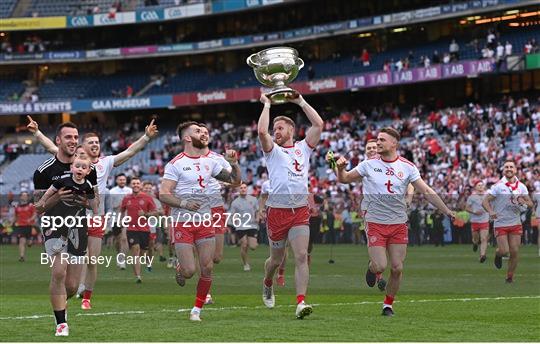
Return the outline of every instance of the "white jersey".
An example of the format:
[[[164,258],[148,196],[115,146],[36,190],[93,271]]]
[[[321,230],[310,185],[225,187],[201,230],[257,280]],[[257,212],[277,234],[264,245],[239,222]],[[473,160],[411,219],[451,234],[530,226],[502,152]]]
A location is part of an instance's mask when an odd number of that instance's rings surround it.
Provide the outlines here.
[[[289,147],[282,147],[274,143],[271,152],[263,152],[265,157],[269,174],[269,179],[271,183],[271,189],[267,203],[268,206],[278,208],[296,208],[308,205],[308,175],[310,163],[310,157],[314,148],[310,147],[306,141],[302,140]]]
[[[489,222],[489,213],[485,211],[482,205],[485,195],[477,194],[473,194],[468,197],[466,204],[471,207],[474,212],[478,212],[479,211],[483,213],[481,215],[477,215],[473,213],[470,213],[470,223],[485,223]]]
[[[99,208],[99,214],[105,214],[105,201],[109,191],[106,186],[108,178],[110,174],[114,167],[114,156],[106,156],[104,157],[100,157],[97,162],[93,164],[96,170],[97,176],[97,184],[100,196],[99,197],[100,201]]]
[[[534,198],[536,201],[536,217],[540,222],[540,191],[536,190],[538,191],[534,194]]]
[[[521,224],[521,207],[516,200],[519,195],[528,195],[528,191],[525,185],[516,179],[516,181],[511,183],[504,176],[499,182],[492,186],[488,192],[488,193],[496,198],[491,202],[493,210],[498,215],[494,222],[494,228],[519,225]]]
[[[420,175],[416,166],[404,158],[399,156],[393,161],[385,161],[378,156],[362,162],[355,168],[362,178],[365,207],[365,218],[367,222],[372,222],[382,224],[403,224],[407,222],[407,211],[406,196],[408,184],[420,179]]]
[[[236,230],[240,230],[257,229],[258,225],[256,217],[258,209],[258,202],[256,197],[250,195],[246,195],[245,198],[241,196],[237,197],[231,204],[229,211],[232,214],[229,218],[229,222],[234,226]]]
[[[207,192],[209,193],[211,208],[219,207],[224,205],[223,196],[222,198],[221,191],[222,187],[221,182],[214,178],[211,178],[207,185]],[[226,170],[230,172],[233,170],[229,162],[222,155],[212,151],[210,151],[204,156],[215,160],[219,164]]]
[[[208,183],[224,169],[215,159],[204,156],[191,157],[182,152],[169,162],[165,167],[163,178],[176,182],[176,186],[174,192],[174,196],[182,200],[199,202],[201,205],[199,210],[195,212],[182,208],[171,207],[171,214],[174,223],[181,222],[199,221],[198,215],[194,218],[195,213],[201,214],[201,221],[206,220],[203,216],[210,213],[211,207],[209,193],[207,189]]]
[[[262,184],[261,189],[261,194],[265,194],[269,195],[270,194],[272,190],[270,180],[267,180]]]
[[[119,212],[122,201],[125,195],[130,194],[132,194],[132,190],[130,187],[126,186],[122,188],[118,187],[120,186],[115,186],[109,190],[109,210],[114,212],[117,211]]]

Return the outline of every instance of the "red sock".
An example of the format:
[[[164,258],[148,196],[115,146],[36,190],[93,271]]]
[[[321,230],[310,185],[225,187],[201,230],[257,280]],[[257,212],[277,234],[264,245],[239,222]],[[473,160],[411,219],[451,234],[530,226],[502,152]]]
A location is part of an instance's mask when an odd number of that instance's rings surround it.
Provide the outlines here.
[[[278,275],[284,275],[285,269],[286,268],[279,268],[278,271]]]
[[[382,277],[382,273],[381,272],[377,272],[376,275],[376,277],[377,281],[381,279]]]
[[[92,295],[92,290],[85,290],[83,293],[83,299],[87,299],[90,300]]]
[[[212,277],[200,277],[197,286],[197,291],[195,303],[195,307],[202,308],[206,299],[206,297],[210,289],[212,281]]]
[[[271,279],[266,279],[265,277],[264,281],[264,285],[268,287],[271,287],[273,284],[273,280]]]
[[[390,295],[386,295],[384,302],[385,305],[392,305],[394,300],[394,296]]]
[[[301,294],[300,294],[296,296],[297,300],[297,304],[298,304],[304,301],[305,299],[305,295]]]
[[[507,278],[513,279],[513,273],[509,272],[507,274]]]

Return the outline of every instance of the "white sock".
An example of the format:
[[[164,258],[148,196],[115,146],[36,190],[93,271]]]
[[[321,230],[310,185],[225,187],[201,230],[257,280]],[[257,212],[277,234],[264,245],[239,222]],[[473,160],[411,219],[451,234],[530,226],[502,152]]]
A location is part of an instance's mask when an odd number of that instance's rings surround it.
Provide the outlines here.
[[[200,314],[202,309],[198,307],[194,306],[191,312],[192,313],[198,313]]]
[[[383,308],[388,308],[386,307],[392,308],[392,305],[390,305],[383,303]]]

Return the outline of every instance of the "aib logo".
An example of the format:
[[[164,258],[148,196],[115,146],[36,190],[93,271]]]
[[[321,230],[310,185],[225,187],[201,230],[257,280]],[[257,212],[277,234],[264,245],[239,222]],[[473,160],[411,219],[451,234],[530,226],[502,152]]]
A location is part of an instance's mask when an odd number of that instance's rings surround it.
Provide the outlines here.
[[[198,181],[201,188],[205,188],[205,187],[204,183],[203,185],[204,179],[200,174],[198,180]]]
[[[302,172],[302,168],[303,166],[295,159],[294,158],[294,163],[293,163],[295,170],[295,171],[300,172]]]

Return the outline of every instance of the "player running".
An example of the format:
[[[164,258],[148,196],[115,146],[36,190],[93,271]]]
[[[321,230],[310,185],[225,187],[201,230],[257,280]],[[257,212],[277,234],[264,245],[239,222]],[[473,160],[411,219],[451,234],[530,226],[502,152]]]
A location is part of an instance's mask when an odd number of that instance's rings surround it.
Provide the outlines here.
[[[465,210],[471,214],[471,226],[473,246],[473,250],[475,253],[480,245],[480,255],[479,259],[480,263],[484,263],[486,259],[486,252],[488,243],[489,229],[489,214],[483,209],[482,203],[485,196],[485,184],[481,181],[479,181],[475,184],[473,193],[468,197]]]
[[[149,247],[150,239],[150,227],[147,220],[148,217],[158,215],[156,207],[151,196],[143,192],[141,180],[137,177],[132,177],[130,186],[132,190],[131,194],[125,195],[120,208],[123,215],[129,216],[130,221],[127,228],[127,235],[128,243],[131,253],[134,258],[133,270],[136,277],[136,284],[142,283],[140,257],[144,256]]]
[[[14,209],[14,221],[15,229],[14,233],[17,237],[19,241],[18,243],[19,251],[19,262],[25,262],[25,257],[27,240],[30,240],[32,233],[32,228],[35,224],[36,217],[36,213],[34,204],[30,202],[30,197],[28,192],[21,192],[19,198],[19,202]]]
[[[114,167],[120,166],[126,162],[143,149],[149,141],[159,134],[153,119],[145,129],[145,134],[138,139],[125,150],[119,154],[100,157],[101,151],[99,135],[93,132],[83,135],[82,145],[86,153],[94,166],[97,173],[97,182],[100,195],[102,195],[98,214],[92,215],[103,215],[105,212],[105,196],[109,193],[107,187],[107,180]],[[97,279],[97,265],[90,263],[86,266],[86,272],[83,274],[79,291],[83,293],[83,299],[81,305],[81,309],[88,310],[92,308],[90,302],[94,286]],[[89,257],[97,257],[101,254],[102,242],[105,231],[105,221],[102,221],[102,226],[94,226],[88,229],[88,253]],[[26,117],[29,121],[27,128],[50,153],[55,154],[59,151],[56,145],[39,130],[38,123],[29,116]],[[121,234],[124,236],[122,250],[124,254],[127,252],[127,243],[125,231]],[[110,193],[111,197],[116,197],[115,193]],[[89,262],[96,261],[90,258]]]
[[[441,199],[422,179],[416,166],[404,158],[400,157],[397,152],[400,136],[394,128],[382,128],[379,133],[377,139],[377,156],[363,161],[356,167],[349,171],[344,170],[349,162],[343,157],[337,159],[335,171],[340,183],[363,182],[364,201],[366,205],[365,218],[370,260],[366,274],[366,282],[370,287],[374,286],[377,280],[377,273],[381,273],[387,268],[387,253],[390,260],[391,272],[386,288],[386,295],[383,305],[382,316],[393,316],[393,301],[399,289],[402,276],[403,264],[406,254],[408,240],[407,217],[407,187],[410,182],[417,191],[425,196],[427,200],[446,215],[454,219],[455,215],[444,203]]]
[[[232,172],[228,171],[213,159],[205,156],[209,138],[199,123],[191,121],[180,124],[177,131],[185,150],[166,165],[164,174],[160,187],[159,197],[160,201],[171,206],[171,213],[173,221],[173,238],[177,255],[179,261],[176,278],[179,285],[185,285],[185,280],[190,278],[196,273],[194,250],[198,257],[200,274],[194,306],[190,313],[190,321],[201,321],[200,314],[212,282],[213,261],[215,250],[215,231],[213,226],[220,226],[212,219],[211,208],[211,202],[207,188],[208,183],[212,177],[220,181],[235,184],[240,183],[241,174],[236,152],[232,150],[226,150],[225,158],[232,167]]]
[[[511,160],[507,160],[503,165],[503,176],[500,181],[491,187],[483,201],[482,205],[494,222],[494,230],[497,242],[497,248],[495,255],[494,263],[497,269],[501,269],[502,265],[502,257],[510,254],[506,280],[507,283],[513,283],[513,276],[518,264],[518,254],[521,241],[521,236],[523,232],[521,220],[521,212],[526,211],[528,207],[532,207],[533,205],[528,193],[527,187],[516,178],[517,170],[515,162]]]
[[[34,195],[37,203],[48,188],[58,179],[70,172],[70,166],[74,159],[79,136],[77,128],[74,123],[68,122],[58,126],[55,141],[58,146],[58,151],[55,156],[45,161],[34,173],[33,180],[35,188]],[[69,336],[69,329],[66,320],[66,300],[76,293],[82,270],[82,264],[69,264],[63,259],[54,259],[52,263],[50,287],[50,299],[56,321],[56,327],[55,336]],[[81,208],[87,204],[87,199],[73,194],[71,190],[61,189],[41,207],[36,209],[38,214],[63,217],[80,215],[84,216]],[[82,256],[86,255],[88,237],[86,221],[82,221],[83,226],[71,231],[72,235],[64,251],[73,256]],[[52,247],[60,236],[61,230],[53,230],[52,226],[46,226],[42,223],[45,250],[52,259]],[[88,178],[94,188],[94,193],[98,198],[97,177],[93,166]]]
[[[247,194],[248,189],[247,184],[242,183],[239,189],[240,192],[238,197],[232,202],[229,210],[233,225],[235,228],[240,245],[241,258],[244,271],[250,271],[251,269],[248,256],[248,248],[251,250],[255,250],[257,246],[258,218],[258,202],[256,197]]]
[[[258,123],[258,134],[267,164],[270,182],[272,187],[267,203],[267,226],[270,245],[270,256],[265,263],[265,273],[263,283],[263,301],[267,308],[273,308],[275,304],[275,298],[273,290],[273,278],[278,267],[282,263],[286,248],[286,244],[288,240],[295,256],[295,279],[297,300],[296,317],[302,319],[312,313],[312,306],[305,303],[309,277],[309,269],[307,255],[309,240],[308,172],[310,164],[310,157],[320,139],[324,124],[323,120],[319,115],[303,98],[300,94],[295,92],[288,96],[288,101],[300,106],[308,118],[312,125],[306,132],[306,138],[299,142],[294,143],[295,124],[290,118],[283,116],[276,117],[273,121],[273,128],[274,138],[269,134],[270,118],[270,101],[268,97],[261,93],[260,101],[264,104]]]
[[[224,244],[224,238],[227,228],[223,197],[221,193],[222,188],[222,184],[214,178],[210,178],[205,190],[209,194],[211,206],[211,213],[214,221],[215,237],[215,250],[213,260],[215,264],[220,263],[223,258]],[[214,160],[230,173],[232,170],[230,163],[220,154],[210,150],[207,144],[206,149],[203,149],[204,154],[203,155]],[[208,145],[210,141],[210,137],[207,126],[203,123],[199,123],[203,134],[208,138]],[[209,292],[206,298],[205,304],[212,304],[213,300]]]

